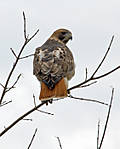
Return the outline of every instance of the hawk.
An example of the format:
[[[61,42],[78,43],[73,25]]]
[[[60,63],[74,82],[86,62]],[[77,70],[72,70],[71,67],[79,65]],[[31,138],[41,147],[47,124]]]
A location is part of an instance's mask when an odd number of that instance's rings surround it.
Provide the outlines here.
[[[40,81],[41,87],[39,99],[42,101],[46,101],[47,100],[49,101],[54,98],[62,98],[67,97],[68,80],[69,80],[74,76],[75,72],[75,68],[74,59],[72,53],[68,47],[66,46],[67,42],[71,39],[72,41],[72,34],[69,30],[65,29],[59,29],[55,31],[50,37],[42,46],[37,48],[35,51],[33,63],[33,73],[37,78]]]

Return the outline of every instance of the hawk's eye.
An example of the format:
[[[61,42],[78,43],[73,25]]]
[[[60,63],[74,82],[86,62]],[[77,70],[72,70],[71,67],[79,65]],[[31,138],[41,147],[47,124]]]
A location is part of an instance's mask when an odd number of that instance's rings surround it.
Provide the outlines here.
[[[64,34],[65,36],[66,32],[61,32],[63,36]]]
[[[58,38],[61,40],[63,40],[65,37],[62,35],[61,34]]]

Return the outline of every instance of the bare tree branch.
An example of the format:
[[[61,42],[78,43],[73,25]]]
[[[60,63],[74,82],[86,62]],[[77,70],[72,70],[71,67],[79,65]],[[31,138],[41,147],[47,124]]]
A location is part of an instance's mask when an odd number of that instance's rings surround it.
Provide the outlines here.
[[[7,127],[5,127],[7,128],[0,133],[0,137],[3,136],[7,131],[8,133],[8,129],[9,130],[14,126],[20,121],[30,114],[35,111],[42,106],[47,103],[47,102],[48,101],[44,102],[38,105],[27,112],[14,121],[14,122]]]
[[[84,85],[92,80],[90,79],[92,78],[90,78],[86,80],[72,87],[71,86],[68,90],[67,89],[68,93],[72,90],[78,88],[79,88],[83,85]]]
[[[18,56],[16,56],[15,52],[11,49],[12,52],[16,58],[16,59],[12,68],[9,74],[3,89],[2,94],[0,100],[0,104],[1,104],[4,97],[5,96],[7,87],[13,73],[16,67],[22,53],[25,47],[28,43],[29,41],[33,39],[38,32],[40,30],[38,30],[29,38],[27,37],[26,32],[26,19],[24,11],[23,13],[24,27],[24,36],[25,40],[19,52]]]
[[[33,54],[28,55],[23,57],[18,58],[20,59],[24,59],[35,55]]]
[[[98,122],[98,126],[97,139],[97,149],[99,149],[99,136],[100,124],[100,119]]]
[[[86,80],[72,87],[67,90],[68,92],[68,93],[72,90],[78,88],[79,88],[89,82],[95,80],[102,78],[114,72],[119,69],[120,69],[120,66],[119,66],[108,72],[104,74],[97,77],[95,77],[95,75],[98,71],[106,58],[111,48],[113,41],[114,37],[113,35],[107,50],[102,60],[96,69],[93,73],[90,78],[87,79],[84,79]],[[86,78],[87,78],[87,69],[86,71]]]
[[[93,81],[95,82],[92,82],[88,84],[80,86],[80,88],[88,87],[96,83],[97,83],[97,81]]]
[[[108,104],[97,100],[91,99],[82,98],[71,96],[73,95],[68,95],[68,97],[79,100],[86,101],[93,102],[105,105],[109,106],[108,105]]]
[[[0,87],[1,85],[4,89],[5,88],[4,85],[0,83]]]
[[[85,75],[85,80],[87,80],[88,76],[88,72],[86,67],[85,72],[86,72]]]
[[[0,106],[1,107],[8,104],[12,102],[12,100],[11,100],[7,102],[5,100]]]
[[[36,108],[36,102],[35,95],[33,93],[34,105]]]
[[[41,110],[38,109],[36,110],[42,113],[50,115],[55,115],[52,113]]]
[[[101,149],[105,135],[107,127],[110,114],[112,105],[114,92],[114,87],[112,90],[112,93],[109,107],[107,116],[105,124],[103,133],[101,141],[98,149]]]
[[[15,57],[16,59],[17,57],[17,55],[16,55],[14,50],[11,48],[10,49]]]
[[[20,78],[22,74],[20,74],[17,78],[13,85],[10,87],[6,89],[6,92],[10,91],[11,89],[15,88],[15,86]]]
[[[28,42],[34,38],[37,34],[39,32],[39,28],[28,40]]]
[[[34,139],[37,132],[37,128],[36,128],[31,140],[29,145],[27,149],[31,149],[30,148],[32,144]]]
[[[98,71],[102,65],[107,56],[109,51],[110,51],[111,46],[113,42],[114,37],[113,35],[109,45],[108,49],[105,54],[102,60],[92,75],[91,78],[93,78]]]
[[[24,24],[24,38],[27,43],[27,41],[28,39],[26,33],[26,17],[24,12],[23,10],[23,14]]]
[[[104,77],[114,72],[119,69],[120,69],[120,66],[117,67],[106,73],[97,77],[94,77],[94,80],[96,80]]]
[[[61,149],[62,149],[62,145],[59,137],[56,137],[58,141],[60,148]]]
[[[32,121],[32,119],[22,119],[28,121]]]

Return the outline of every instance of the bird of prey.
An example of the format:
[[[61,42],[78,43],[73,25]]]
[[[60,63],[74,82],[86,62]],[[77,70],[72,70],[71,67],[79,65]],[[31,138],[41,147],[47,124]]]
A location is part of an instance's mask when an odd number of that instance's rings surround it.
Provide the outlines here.
[[[36,48],[34,56],[33,65],[33,73],[37,78],[40,81],[41,87],[39,99],[44,102],[45,100],[51,101],[51,99],[56,98],[62,98],[67,97],[68,80],[69,80],[74,76],[75,72],[75,68],[74,59],[72,53],[68,47],[66,46],[67,42],[71,39],[72,41],[72,34],[69,30],[65,29],[57,29],[44,44],[40,47]]]

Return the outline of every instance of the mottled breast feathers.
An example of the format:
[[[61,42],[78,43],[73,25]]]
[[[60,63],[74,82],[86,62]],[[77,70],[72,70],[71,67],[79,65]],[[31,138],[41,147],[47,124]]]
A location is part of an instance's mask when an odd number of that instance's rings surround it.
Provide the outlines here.
[[[42,46],[36,49],[34,57],[33,66],[33,73],[37,78],[38,80],[43,82],[47,85],[49,89],[53,89],[58,81],[65,77],[69,80],[72,78],[75,72],[75,69],[73,56],[71,52],[68,47],[64,44],[53,39],[48,39]]]

